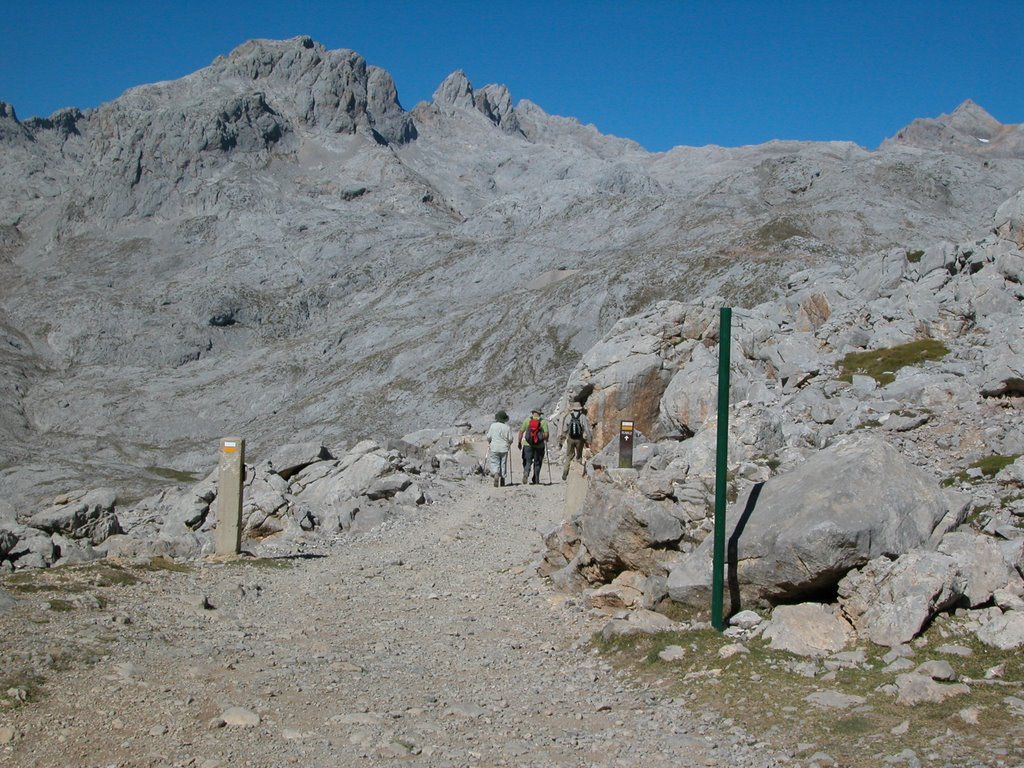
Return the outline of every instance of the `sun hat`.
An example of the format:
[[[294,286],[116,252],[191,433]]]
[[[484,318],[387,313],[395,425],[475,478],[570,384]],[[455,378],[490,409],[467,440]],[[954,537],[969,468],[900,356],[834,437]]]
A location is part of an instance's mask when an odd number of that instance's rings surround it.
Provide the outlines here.
[[[571,410],[583,410],[583,406],[584,407],[582,403],[578,401],[574,401],[571,405]]]
[[[540,408],[534,408],[531,410],[531,414],[537,414],[539,415],[543,413],[542,409]]]
[[[499,422],[507,422],[509,418],[507,414],[504,410],[499,410],[495,415],[495,420]]]

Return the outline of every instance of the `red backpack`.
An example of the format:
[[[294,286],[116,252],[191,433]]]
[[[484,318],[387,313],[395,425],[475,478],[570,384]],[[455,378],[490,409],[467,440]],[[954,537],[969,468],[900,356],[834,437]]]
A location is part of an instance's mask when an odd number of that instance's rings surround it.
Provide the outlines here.
[[[540,419],[535,419],[531,418],[528,425],[527,438],[527,442],[532,445],[538,445],[542,442],[543,438],[542,424]]]

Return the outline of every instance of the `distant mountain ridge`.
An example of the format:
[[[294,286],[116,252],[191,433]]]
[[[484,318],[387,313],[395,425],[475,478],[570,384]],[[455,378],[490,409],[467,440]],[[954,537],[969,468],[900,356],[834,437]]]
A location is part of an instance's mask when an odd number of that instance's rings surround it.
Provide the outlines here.
[[[964,151],[991,157],[1024,158],[1024,125],[1003,125],[973,101],[967,100],[957,107],[951,114],[932,119],[918,119],[899,131],[890,143],[926,149]]]
[[[92,110],[71,109],[20,123],[12,106],[0,104],[0,325],[4,337],[0,409],[0,488],[14,499],[98,482],[143,489],[170,471],[203,471],[220,435],[246,434],[254,457],[281,443],[316,438],[349,445],[361,436],[389,435],[553,402],[572,367],[615,321],[663,298],[695,299],[716,294],[741,307],[769,297],[791,272],[812,264],[849,261],[889,247],[924,248],[940,240],[961,241],[986,224],[999,204],[1024,186],[1024,154],[1017,150],[1021,126],[999,126],[969,102],[938,124],[918,120],[874,153],[851,143],[774,142],[750,148],[682,147],[658,154],[512,97],[503,85],[475,88],[459,70],[440,84],[432,100],[405,111],[389,74],[350,50],[329,51],[306,36],[284,41],[252,40],[186,78],[138,87]]]

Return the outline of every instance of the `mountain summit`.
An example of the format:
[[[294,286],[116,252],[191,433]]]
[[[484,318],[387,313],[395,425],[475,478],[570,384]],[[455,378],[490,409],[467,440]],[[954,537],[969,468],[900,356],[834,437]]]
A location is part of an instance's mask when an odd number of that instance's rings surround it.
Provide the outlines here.
[[[950,114],[931,119],[917,119],[897,133],[892,142],[906,146],[942,150],[946,149],[979,154],[993,157],[1024,158],[1024,125],[1002,125],[985,110],[971,100],[966,100]]]

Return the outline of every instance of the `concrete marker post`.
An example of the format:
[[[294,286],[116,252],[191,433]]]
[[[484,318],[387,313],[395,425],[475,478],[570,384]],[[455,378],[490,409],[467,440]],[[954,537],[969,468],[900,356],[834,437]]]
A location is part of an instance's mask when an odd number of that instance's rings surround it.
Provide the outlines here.
[[[215,555],[236,555],[241,552],[242,512],[242,494],[244,475],[245,439],[227,437],[221,440],[219,460],[217,502],[217,525],[215,539]]]

